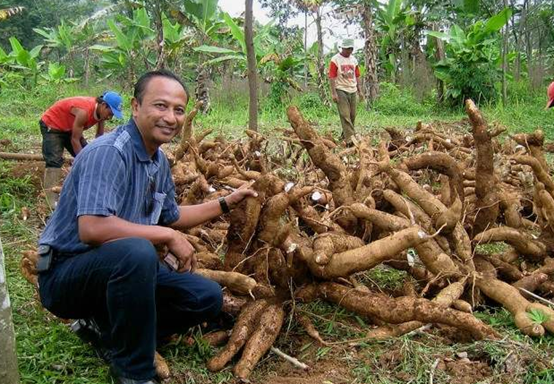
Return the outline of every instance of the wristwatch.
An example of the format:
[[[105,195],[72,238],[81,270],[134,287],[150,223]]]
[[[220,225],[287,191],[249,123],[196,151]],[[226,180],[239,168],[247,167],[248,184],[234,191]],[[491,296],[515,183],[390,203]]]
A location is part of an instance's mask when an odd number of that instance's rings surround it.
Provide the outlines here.
[[[218,199],[221,209],[223,213],[229,213],[230,211],[230,209],[224,197],[219,197]]]

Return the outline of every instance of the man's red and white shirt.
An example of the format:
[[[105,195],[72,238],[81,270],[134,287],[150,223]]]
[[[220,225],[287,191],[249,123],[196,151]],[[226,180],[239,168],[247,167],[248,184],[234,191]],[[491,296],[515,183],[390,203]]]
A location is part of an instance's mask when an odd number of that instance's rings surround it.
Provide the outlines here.
[[[329,77],[335,79],[335,85],[337,89],[350,93],[355,93],[357,90],[357,83],[360,72],[357,59],[352,54],[348,57],[344,57],[341,53],[337,53],[331,60],[329,71]]]

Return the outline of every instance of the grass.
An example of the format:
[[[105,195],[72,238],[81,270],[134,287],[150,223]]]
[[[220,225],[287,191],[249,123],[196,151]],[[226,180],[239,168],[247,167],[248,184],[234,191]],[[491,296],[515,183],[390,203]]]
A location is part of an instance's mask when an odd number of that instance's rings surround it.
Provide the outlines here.
[[[533,340],[517,331],[509,312],[496,308],[485,308],[476,315],[503,334],[502,340],[461,343],[443,327],[435,327],[429,332],[419,332],[389,341],[363,341],[367,328],[371,326],[368,320],[334,305],[317,301],[309,304],[297,304],[296,309],[308,315],[329,346],[317,345],[292,319],[287,319],[285,330],[278,339],[277,347],[314,367],[308,376],[326,383],[428,383],[432,371],[435,383],[464,382],[454,369],[468,369],[466,376],[484,383],[554,383],[553,356],[554,338],[550,335]],[[106,365],[69,331],[69,327],[42,310],[34,295],[34,290],[19,273],[19,258],[23,250],[33,247],[44,224],[40,215],[36,213],[38,197],[37,180],[41,175],[27,173],[12,162],[0,162],[0,232],[6,257],[7,280],[12,301],[20,372],[23,383],[70,383],[97,384],[110,382]],[[43,87],[32,90],[0,90],[0,102],[4,107],[0,119],[0,139],[9,139],[13,142],[6,150],[17,152],[40,151],[40,136],[37,123],[42,112],[61,95],[100,94],[104,89],[97,87],[84,90],[77,83],[56,87]],[[413,128],[417,121],[458,121],[464,117],[463,111],[442,110],[430,101],[419,102],[411,95],[388,84],[383,84],[381,97],[369,112],[359,106],[357,128],[361,132],[373,132],[384,126]],[[512,95],[508,108],[497,105],[483,106],[482,110],[489,122],[506,126],[510,132],[530,131],[541,127],[549,140],[554,140],[551,111],[543,111],[544,95],[521,91],[519,87]],[[176,383],[232,383],[232,371],[228,368],[214,375],[205,368],[205,362],[216,350],[200,342],[191,346],[181,343],[167,346],[162,351],[176,375]],[[241,138],[247,123],[248,104],[246,94],[222,88],[213,94],[212,112],[195,120],[197,129],[213,128],[216,134]],[[320,131],[330,131],[337,135],[341,132],[335,107],[322,106],[315,93],[293,95],[291,100]],[[400,291],[407,276],[405,272],[379,267],[357,276],[359,281],[392,292]],[[253,375],[252,382],[262,382],[277,375],[303,375],[291,370],[289,364],[268,353]],[[276,128],[289,128],[283,109],[270,109],[262,103],[260,114],[260,131],[276,137]],[[28,206],[33,214],[26,222],[22,220],[20,210]],[[485,366],[490,368],[489,376],[481,381],[476,373]],[[503,250],[483,245],[483,251],[496,252]],[[129,95],[125,95],[127,116],[129,116]],[[466,352],[469,363],[458,356]],[[432,370],[437,359],[443,361]]]

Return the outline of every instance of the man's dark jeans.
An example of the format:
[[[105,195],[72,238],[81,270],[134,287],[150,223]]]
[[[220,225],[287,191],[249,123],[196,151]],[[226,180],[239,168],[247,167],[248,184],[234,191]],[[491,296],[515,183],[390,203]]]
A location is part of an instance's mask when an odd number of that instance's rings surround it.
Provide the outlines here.
[[[88,252],[67,258],[58,258],[51,269],[39,275],[40,296],[43,306],[60,318],[93,318],[101,328],[103,341],[111,351],[113,368],[118,375],[137,380],[147,380],[155,377],[154,357],[156,342],[176,333],[182,333],[192,326],[216,317],[220,312],[222,304],[222,291],[218,284],[195,274],[170,271],[166,266],[160,263],[156,251],[151,242],[141,238],[127,238],[107,243]]]
[[[43,156],[46,163],[46,168],[61,168],[63,164],[63,153],[64,147],[75,158],[75,153],[71,141],[71,132],[66,132],[58,131],[48,128],[42,120],[40,120],[39,124],[43,138],[42,149]]]

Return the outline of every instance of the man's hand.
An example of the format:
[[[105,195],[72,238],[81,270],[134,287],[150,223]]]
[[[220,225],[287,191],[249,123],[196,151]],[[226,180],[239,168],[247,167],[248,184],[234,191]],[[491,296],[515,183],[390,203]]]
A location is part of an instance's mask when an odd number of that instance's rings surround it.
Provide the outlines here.
[[[333,94],[332,92],[332,98],[333,102],[338,103],[338,95],[335,91]]]
[[[239,188],[229,195],[225,197],[225,200],[230,209],[235,208],[244,198],[249,197],[257,197],[258,193],[254,190],[250,188],[250,185],[246,184]]]
[[[170,253],[174,255],[179,262],[179,267],[176,272],[192,272],[196,269],[197,265],[197,261],[195,251],[190,243],[183,234],[177,231],[174,231],[174,235],[170,242],[167,243],[168,248]]]
[[[364,94],[363,96],[363,92],[359,91],[358,93],[359,101],[364,101],[365,99]]]

